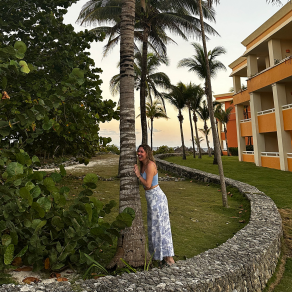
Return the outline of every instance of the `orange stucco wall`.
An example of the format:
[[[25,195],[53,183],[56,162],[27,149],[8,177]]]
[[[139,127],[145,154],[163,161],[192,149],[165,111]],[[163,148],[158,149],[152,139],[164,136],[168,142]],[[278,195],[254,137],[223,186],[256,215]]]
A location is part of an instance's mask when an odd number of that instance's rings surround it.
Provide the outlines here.
[[[248,122],[240,123],[241,131],[241,136],[244,137],[248,136],[252,136],[252,125],[251,121]]]
[[[228,147],[236,147],[238,146],[237,141],[237,136],[236,123],[236,119],[235,108],[233,104],[231,104],[231,101],[226,101],[225,104],[225,109],[229,108],[231,106],[233,107],[231,113],[229,122],[227,124],[227,131]]]
[[[242,154],[242,160],[246,162],[254,162],[254,155],[252,154]]]
[[[286,61],[252,78],[247,81],[247,85],[248,89],[249,92],[253,92],[266,86],[270,85],[286,78],[292,75],[292,61],[291,59],[287,61]]]
[[[234,95],[233,98],[233,104],[235,105],[240,104],[242,103],[250,100],[250,97],[249,90],[244,90],[246,91],[243,91]]]
[[[275,169],[279,169],[280,171],[280,158],[278,157],[271,157],[261,156],[261,163],[263,167],[266,167]]]
[[[243,61],[234,67],[232,69],[233,72],[245,65],[247,65],[247,60],[245,60]]]
[[[267,113],[269,114],[260,115],[259,114],[258,119],[259,133],[261,133],[276,132],[277,130],[276,128],[275,113]]]
[[[283,115],[284,125],[284,130],[290,130],[291,132],[292,128],[292,109],[287,109],[282,111]]]
[[[288,159],[288,170],[292,172],[292,158],[288,158],[287,161]]]

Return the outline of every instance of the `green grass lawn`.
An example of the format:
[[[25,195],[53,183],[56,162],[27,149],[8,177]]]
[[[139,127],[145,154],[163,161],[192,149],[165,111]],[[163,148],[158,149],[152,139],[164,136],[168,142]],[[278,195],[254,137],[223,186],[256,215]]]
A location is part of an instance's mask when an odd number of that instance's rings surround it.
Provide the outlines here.
[[[160,186],[167,196],[169,204],[170,216],[176,260],[188,258],[215,247],[223,243],[232,236],[248,222],[250,214],[249,201],[245,198],[236,190],[229,188],[233,195],[229,200],[230,209],[222,208],[221,192],[218,192],[218,185],[200,184],[187,180],[178,182],[172,181],[164,181],[160,182]],[[69,170],[63,184],[68,186],[73,190],[70,194],[73,198],[81,189],[82,180],[76,178],[86,173],[92,172],[104,177],[116,177],[118,173],[118,156],[114,155],[96,156],[93,160],[104,161],[116,159],[116,164],[100,163],[88,169],[86,168],[79,170]],[[94,196],[105,203],[111,200],[119,201],[119,179],[112,181],[99,181],[97,189],[94,192]],[[140,189],[144,225],[147,231],[147,219],[146,221],[147,207],[143,188],[141,184]],[[106,265],[115,251],[115,247],[113,246],[103,252],[102,264]],[[118,215],[118,206],[104,219],[110,222]],[[159,176],[169,176],[169,174],[160,171]],[[241,224],[239,221],[245,221]]]
[[[292,211],[292,173],[278,170],[261,167],[257,167],[254,163],[243,162],[239,162],[237,157],[231,157],[223,156],[222,159],[225,177],[231,178],[237,180],[247,183],[256,187],[267,195],[273,199],[280,211],[282,217],[284,233],[284,245],[285,243],[288,258],[286,263],[284,275],[279,284],[274,291],[280,292],[292,291]],[[169,157],[164,160],[215,174],[218,174],[218,166],[213,164],[213,157],[203,156],[202,159],[195,159],[191,156],[187,156],[187,160],[184,160],[180,157]],[[272,291],[267,289],[264,291]]]

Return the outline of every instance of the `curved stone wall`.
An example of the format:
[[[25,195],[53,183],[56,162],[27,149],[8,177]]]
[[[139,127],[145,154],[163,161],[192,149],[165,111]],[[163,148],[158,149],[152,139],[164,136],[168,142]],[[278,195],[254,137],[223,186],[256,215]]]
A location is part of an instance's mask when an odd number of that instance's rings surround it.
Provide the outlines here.
[[[256,188],[241,182],[226,178],[226,184],[235,187],[250,200],[251,210],[250,223],[219,247],[208,251],[184,261],[179,261],[170,267],[159,269],[153,269],[148,272],[138,272],[134,274],[125,274],[115,277],[109,276],[93,280],[82,281],[75,283],[82,291],[109,292],[127,291],[131,292],[140,291],[184,291],[207,292],[257,292],[262,291],[275,269],[279,257],[282,232],[282,222],[276,206],[272,200]],[[190,178],[206,182],[219,183],[219,176],[160,160],[166,155],[160,155],[155,157],[159,168]],[[22,290],[18,285],[6,290],[8,285],[1,286],[0,291],[77,291],[71,285],[63,284],[57,287],[53,284],[40,287],[35,286],[34,290]]]

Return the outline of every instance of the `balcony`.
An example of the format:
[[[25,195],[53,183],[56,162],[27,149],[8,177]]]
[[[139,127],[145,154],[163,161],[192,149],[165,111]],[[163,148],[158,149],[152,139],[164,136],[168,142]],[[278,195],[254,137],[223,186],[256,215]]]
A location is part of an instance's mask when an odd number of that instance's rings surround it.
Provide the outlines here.
[[[292,153],[287,153],[288,168],[288,170],[292,172]]]
[[[249,92],[253,92],[260,89],[282,80],[291,76],[292,76],[292,63],[291,56],[289,56],[281,61],[277,64],[261,72],[250,78],[247,82],[248,90]]]
[[[282,107],[283,118],[284,124],[284,130],[291,131],[292,129],[292,104],[287,104]]]
[[[225,140],[225,132],[223,131],[221,131],[221,139],[222,141]]]
[[[275,169],[281,170],[280,169],[280,163],[279,152],[261,152],[261,165],[264,167]]]
[[[235,105],[243,103],[250,100],[250,97],[249,92],[247,89],[245,90],[235,94],[233,97],[233,104]]]
[[[249,162],[254,162],[254,151],[243,151],[242,154],[242,161]]]
[[[245,120],[241,120],[240,123],[241,133],[241,137],[247,137],[252,136],[252,124],[251,119],[243,119]]]
[[[258,117],[257,115],[258,121],[259,133],[277,132],[275,116],[275,110],[274,108],[272,109],[266,110],[258,112]]]

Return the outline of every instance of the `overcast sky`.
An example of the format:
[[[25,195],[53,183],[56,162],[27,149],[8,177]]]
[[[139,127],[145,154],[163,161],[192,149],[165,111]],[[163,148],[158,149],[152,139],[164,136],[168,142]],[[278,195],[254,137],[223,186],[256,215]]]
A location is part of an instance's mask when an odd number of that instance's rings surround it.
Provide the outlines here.
[[[221,0],[220,5],[215,6],[216,14],[216,23],[211,24],[221,36],[211,37],[207,44],[207,49],[210,50],[217,46],[222,46],[227,50],[227,54],[220,57],[219,60],[227,67],[227,71],[220,72],[212,82],[212,88],[214,95],[228,92],[233,85],[230,77],[231,69],[227,66],[243,54],[245,49],[241,42],[282,7],[278,5],[267,4],[265,0]],[[163,71],[167,73],[171,80],[172,84],[176,84],[181,81],[186,84],[190,82],[203,85],[203,80],[198,79],[193,73],[189,73],[186,68],[177,68],[177,64],[181,59],[191,57],[194,53],[191,42],[200,42],[196,39],[190,39],[188,43],[175,36],[171,37],[176,41],[177,45],[173,44],[167,47],[167,51],[170,62],[170,66],[161,67],[159,71]],[[106,57],[103,57],[103,47],[107,41],[100,43],[93,43],[90,50],[91,56],[95,61],[96,66],[104,70],[100,77],[103,81],[101,88],[103,92],[102,95],[104,99],[112,99],[117,102],[119,97],[111,95],[109,91],[109,82],[112,76],[119,73],[117,66],[119,59],[119,45]],[[172,147],[181,145],[180,136],[179,123],[177,117],[177,111],[167,104],[167,113],[170,118],[169,120],[161,119],[154,121],[154,135],[153,140],[154,146],[168,145]],[[119,121],[112,121],[100,125],[101,130],[100,135],[106,137],[111,136],[113,144],[119,146]],[[88,0],[80,0],[69,8],[67,15],[65,17],[65,23],[74,25],[76,31],[83,30],[86,28],[75,24],[82,7]],[[186,146],[191,147],[191,137],[189,120],[187,111],[185,109],[184,114],[184,123],[183,127]],[[136,134],[137,146],[141,141],[141,133],[140,120],[136,118]],[[137,116],[139,113],[139,94],[137,91],[135,100]],[[202,123],[198,127],[200,128],[204,127]],[[207,144],[203,141],[203,148]]]

